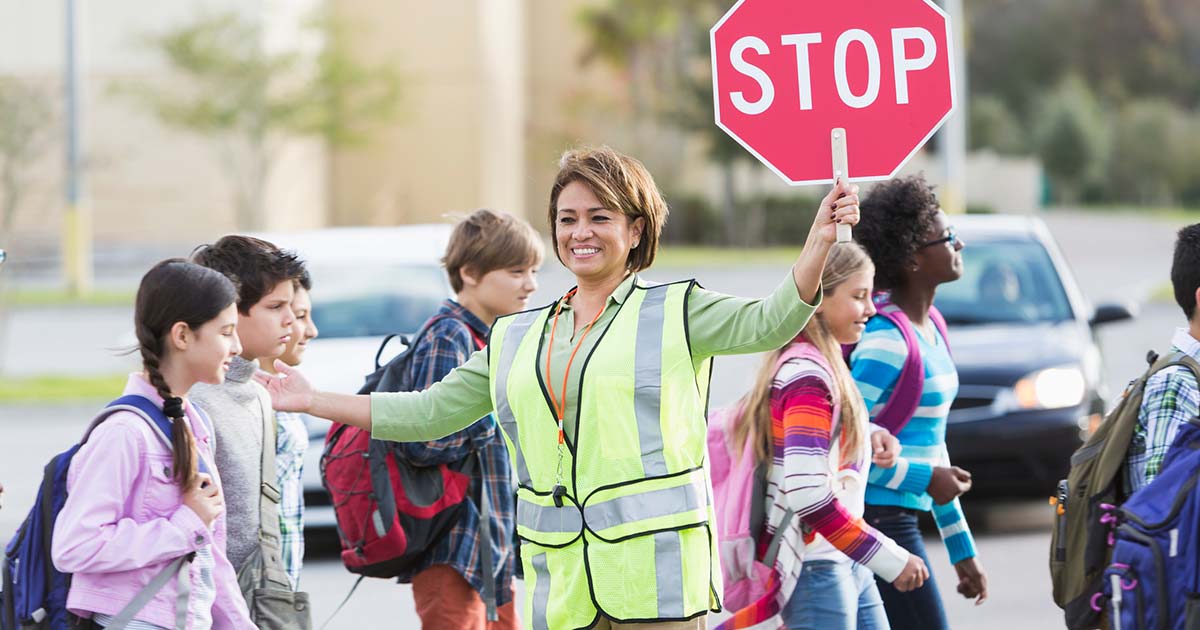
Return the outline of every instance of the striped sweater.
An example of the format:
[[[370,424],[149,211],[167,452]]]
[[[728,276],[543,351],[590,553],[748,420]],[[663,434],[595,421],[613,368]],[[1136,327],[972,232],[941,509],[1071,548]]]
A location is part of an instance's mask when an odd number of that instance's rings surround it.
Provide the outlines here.
[[[945,443],[946,423],[950,408],[958,389],[958,374],[944,339],[936,333],[932,344],[918,331],[917,337],[925,371],[924,389],[913,417],[897,435],[902,447],[896,466],[887,469],[871,466],[866,494],[866,504],[896,506],[924,511],[932,511],[952,564],[976,556],[975,545],[958,500],[940,506],[934,505],[927,490],[934,466],[949,466],[950,462]],[[884,317],[876,316],[869,321],[862,339],[851,356],[852,373],[873,418],[879,413],[891,394],[908,352],[899,330]]]
[[[791,553],[781,553],[781,557],[799,557],[796,548],[803,543],[803,560],[856,561],[889,582],[897,578],[909,557],[909,553],[863,521],[865,473],[870,458],[869,429],[863,425],[863,446],[843,461],[839,440],[833,438],[838,422],[833,416],[831,379],[825,369],[809,359],[797,358],[785,363],[777,372],[772,386],[771,403],[774,460],[768,486],[769,532],[773,532],[785,509],[791,508],[799,518],[783,542]],[[798,534],[801,522],[804,530],[803,542]]]

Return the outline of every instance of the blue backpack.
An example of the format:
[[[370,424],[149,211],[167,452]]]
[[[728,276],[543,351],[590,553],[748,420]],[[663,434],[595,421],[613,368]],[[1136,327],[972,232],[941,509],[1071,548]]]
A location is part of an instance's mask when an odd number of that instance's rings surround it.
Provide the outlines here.
[[[1181,428],[1166,456],[1161,473],[1149,484],[1136,492],[1110,516],[1116,527],[1112,561],[1104,575],[1104,590],[1093,599],[1093,608],[1099,610],[1106,607],[1112,630],[1164,630],[1200,628],[1200,486],[1200,417]]]
[[[79,619],[67,611],[66,604],[72,576],[59,572],[54,566],[51,555],[53,533],[56,520],[67,499],[67,477],[71,460],[99,424],[117,411],[131,411],[142,417],[170,447],[172,443],[172,424],[158,405],[140,395],[126,395],[110,403],[92,420],[79,443],[51,459],[44,469],[43,479],[32,508],[5,550],[0,593],[0,630],[66,630],[77,626]],[[181,578],[189,568],[186,555],[169,564],[114,618],[110,627],[122,627],[173,577]],[[209,472],[201,456],[198,461],[200,472]],[[183,611],[186,615],[186,602],[182,602]]]

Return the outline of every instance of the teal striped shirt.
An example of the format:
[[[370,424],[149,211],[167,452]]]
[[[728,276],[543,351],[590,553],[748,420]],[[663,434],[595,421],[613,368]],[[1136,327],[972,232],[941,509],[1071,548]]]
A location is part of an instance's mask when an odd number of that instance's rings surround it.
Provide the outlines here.
[[[944,339],[936,333],[932,344],[918,331],[917,336],[925,371],[924,388],[915,415],[896,436],[901,444],[901,455],[893,468],[871,467],[865,501],[869,505],[887,505],[932,512],[952,563],[976,556],[975,545],[958,499],[941,506],[935,505],[927,490],[934,466],[948,466],[950,462],[945,443],[946,423],[950,408],[958,389],[958,374]],[[874,419],[891,395],[907,354],[904,341],[897,327],[884,317],[876,316],[868,322],[863,338],[851,356],[852,374]]]

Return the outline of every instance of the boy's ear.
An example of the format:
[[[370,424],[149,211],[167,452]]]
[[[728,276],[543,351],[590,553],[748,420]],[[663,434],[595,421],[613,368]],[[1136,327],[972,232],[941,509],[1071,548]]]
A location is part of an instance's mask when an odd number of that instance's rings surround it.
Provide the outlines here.
[[[639,243],[645,227],[646,222],[644,217],[637,217],[632,223],[631,227],[635,243]]]
[[[1192,321],[1200,321],[1200,308],[1198,308],[1193,311]],[[1198,306],[1200,306],[1200,286],[1195,291],[1194,297]]]
[[[474,287],[478,285],[480,280],[479,275],[474,267],[468,265],[460,268],[458,273],[464,287]]]
[[[180,321],[175,323],[169,331],[167,342],[174,349],[180,351],[186,350],[192,340],[193,334],[189,326],[184,322]]]

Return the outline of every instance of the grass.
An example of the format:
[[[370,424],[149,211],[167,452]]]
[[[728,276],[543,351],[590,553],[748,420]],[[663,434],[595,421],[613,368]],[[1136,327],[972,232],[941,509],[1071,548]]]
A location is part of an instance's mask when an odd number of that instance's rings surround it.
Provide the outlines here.
[[[1200,208],[1192,208],[1177,206],[1144,206],[1146,207],[1112,204],[1099,204],[1075,207],[1065,206],[1069,208],[1081,210],[1085,212],[1094,212],[1104,214],[1120,214],[1132,216],[1140,216],[1152,219],[1177,223],[1191,223],[1200,222]],[[1053,207],[1049,209],[1053,211]]]
[[[801,251],[800,247],[727,248],[715,247],[676,245],[666,245],[657,253],[655,267],[716,267],[766,265],[786,265],[795,261]]]
[[[23,403],[46,404],[81,401],[110,399],[115,397],[123,390],[128,377],[125,373],[99,376],[41,376],[14,378],[6,378],[0,381],[0,404]]]
[[[15,307],[85,307],[108,306],[132,306],[134,302],[134,293],[128,291],[96,290],[84,295],[74,295],[64,289],[57,288],[53,289],[13,289],[0,297],[4,304]]]

